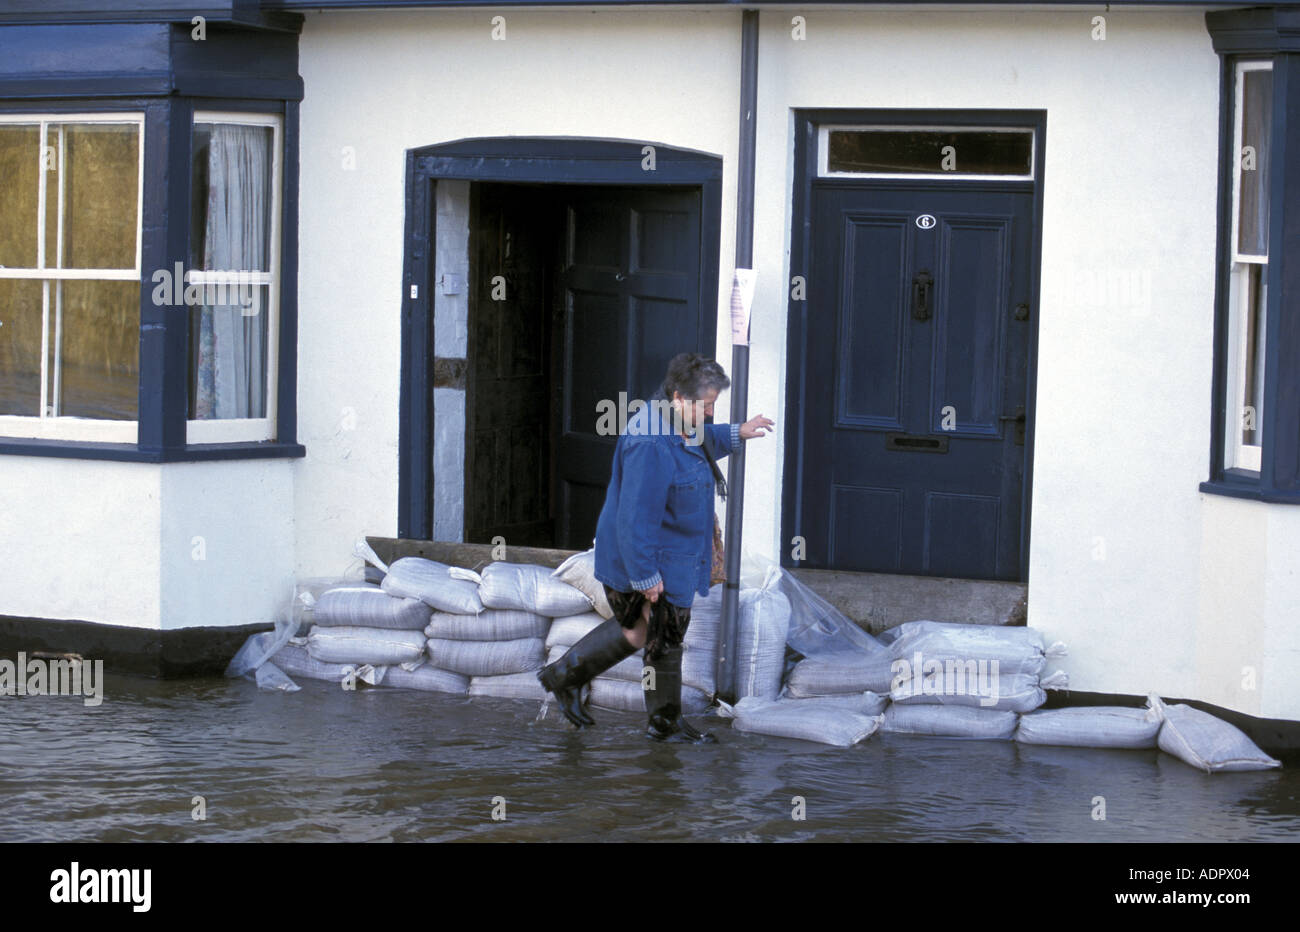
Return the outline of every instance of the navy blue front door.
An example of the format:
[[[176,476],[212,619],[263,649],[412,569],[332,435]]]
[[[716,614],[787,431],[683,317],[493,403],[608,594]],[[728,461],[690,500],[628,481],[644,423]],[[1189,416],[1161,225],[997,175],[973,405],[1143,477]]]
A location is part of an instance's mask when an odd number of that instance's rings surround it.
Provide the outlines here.
[[[920,182],[909,185],[813,185],[811,255],[803,352],[802,459],[797,520],[787,529],[806,540],[805,567],[994,579],[1019,579],[1030,298],[1032,191]]]

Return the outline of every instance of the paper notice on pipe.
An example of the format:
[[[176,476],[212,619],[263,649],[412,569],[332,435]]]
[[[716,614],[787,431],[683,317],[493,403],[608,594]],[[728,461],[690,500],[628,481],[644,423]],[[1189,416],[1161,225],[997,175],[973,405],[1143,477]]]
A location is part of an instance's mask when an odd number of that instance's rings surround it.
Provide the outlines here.
[[[748,345],[750,334],[750,321],[756,276],[754,270],[737,268],[734,272],[731,303],[732,345]]]

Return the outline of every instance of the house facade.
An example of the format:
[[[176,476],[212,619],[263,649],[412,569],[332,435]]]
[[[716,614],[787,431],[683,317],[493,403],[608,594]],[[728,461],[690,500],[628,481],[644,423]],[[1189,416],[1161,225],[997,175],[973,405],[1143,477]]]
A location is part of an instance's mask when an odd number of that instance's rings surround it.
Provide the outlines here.
[[[654,391],[668,357],[688,349],[731,360],[733,271],[753,221],[747,413],[774,417],[777,431],[745,452],[744,546],[789,566],[1026,582],[1030,624],[1069,644],[1071,688],[1093,693],[1188,698],[1264,720],[1300,721],[1300,570],[1300,5],[1188,4],[495,4],[266,0],[18,3],[0,11],[0,541],[10,558],[0,578],[0,610],[10,631],[126,629],[146,641],[189,629],[264,624],[284,605],[295,578],[338,573],[361,534],[581,548],[590,545],[614,441],[605,414]],[[752,138],[752,186],[742,167]]]

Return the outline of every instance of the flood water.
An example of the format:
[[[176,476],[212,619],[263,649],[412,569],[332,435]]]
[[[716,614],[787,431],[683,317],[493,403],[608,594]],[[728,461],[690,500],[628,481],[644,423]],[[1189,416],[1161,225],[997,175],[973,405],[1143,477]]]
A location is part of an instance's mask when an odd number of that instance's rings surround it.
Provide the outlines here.
[[[644,715],[591,710],[599,726],[577,733],[551,708],[545,721],[535,722],[540,703],[379,688],[347,692],[332,684],[303,680],[296,694],[262,692],[250,681],[214,678],[166,682],[109,676],[102,705],[87,708],[79,697],[0,697],[0,841],[448,841],[454,840],[949,841],[1280,841],[1300,838],[1300,774],[1294,764],[1275,771],[1205,775],[1160,752],[1027,747],[1013,743],[876,735],[850,750],[732,732],[725,720],[698,716],[721,740],[714,746],[659,745],[643,739]],[[202,796],[207,818],[194,819],[195,796]],[[1105,799],[1105,820],[1092,818],[1098,796]],[[794,797],[802,797],[805,819],[796,819]]]

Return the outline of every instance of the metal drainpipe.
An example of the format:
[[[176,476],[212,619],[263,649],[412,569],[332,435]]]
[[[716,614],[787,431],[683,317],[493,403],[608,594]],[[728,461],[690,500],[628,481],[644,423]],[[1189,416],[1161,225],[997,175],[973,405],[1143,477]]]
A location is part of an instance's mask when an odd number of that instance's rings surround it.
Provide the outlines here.
[[[757,82],[759,10],[747,8],[742,15],[742,56],[737,184],[737,208],[735,242],[735,268],[752,269],[755,178]],[[745,475],[744,444],[742,440],[741,450],[728,456],[728,491],[725,528],[726,578],[723,593],[716,684],[718,696],[729,703],[736,700],[734,649],[737,640],[739,587]],[[732,345],[730,423],[741,423],[746,419],[748,387],[749,350],[747,333],[745,342]]]

